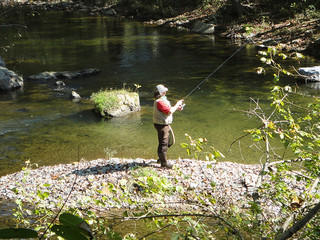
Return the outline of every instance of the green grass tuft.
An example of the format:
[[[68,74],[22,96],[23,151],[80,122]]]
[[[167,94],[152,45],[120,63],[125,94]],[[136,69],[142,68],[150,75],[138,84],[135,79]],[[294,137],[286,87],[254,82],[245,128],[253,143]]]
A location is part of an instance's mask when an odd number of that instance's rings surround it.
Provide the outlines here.
[[[128,91],[121,89],[123,90],[100,90],[99,92],[91,94],[91,100],[93,103],[97,112],[101,114],[103,116],[105,116],[105,112],[107,112],[117,108],[118,107],[119,107],[121,101],[118,96],[118,94],[123,93],[121,94],[128,92]]]

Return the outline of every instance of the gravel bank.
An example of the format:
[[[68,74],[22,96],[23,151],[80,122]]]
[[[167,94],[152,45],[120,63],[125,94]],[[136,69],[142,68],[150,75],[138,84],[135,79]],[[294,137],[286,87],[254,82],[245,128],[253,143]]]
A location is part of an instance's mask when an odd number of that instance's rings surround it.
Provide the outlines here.
[[[143,202],[147,200],[136,185],[131,181],[137,177],[133,173],[140,167],[148,172],[152,172],[173,181],[174,186],[182,186],[183,190],[183,194],[176,193],[166,195],[165,199],[161,199],[155,194],[152,200],[149,195],[147,199],[155,203],[162,203],[171,204],[172,207],[185,207],[187,203],[185,201],[186,197],[189,193],[196,194],[200,192],[206,191],[211,194],[217,199],[222,199],[226,202],[233,203],[245,198],[254,184],[259,173],[260,169],[260,165],[246,165],[228,162],[214,163],[184,159],[175,160],[170,162],[175,164],[174,169],[161,169],[154,159],[123,159],[113,158],[109,160],[99,159],[91,161],[81,161],[80,163],[62,164],[37,168],[29,171],[22,171],[12,174],[4,176],[0,178],[0,200],[9,199],[19,199],[23,200],[27,197],[34,202],[38,202],[49,208],[54,209],[67,198],[69,192],[73,189],[65,208],[75,207],[100,210],[104,210],[116,207],[136,207],[125,203],[120,203],[110,198],[105,204],[97,209],[97,205],[93,203],[90,197],[94,199],[101,200],[104,196],[108,198],[111,194],[107,186],[111,183],[115,186],[126,185],[132,184],[132,189],[130,198],[134,201]],[[46,192],[50,194],[42,199],[36,191]],[[215,183],[214,189],[210,184]],[[208,164],[213,167],[208,169]],[[193,196],[188,196],[189,200]]]

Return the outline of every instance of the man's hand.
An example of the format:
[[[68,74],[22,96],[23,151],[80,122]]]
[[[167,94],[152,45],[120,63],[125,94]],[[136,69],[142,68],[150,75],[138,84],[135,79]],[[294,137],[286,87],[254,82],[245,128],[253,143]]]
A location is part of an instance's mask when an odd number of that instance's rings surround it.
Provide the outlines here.
[[[182,102],[185,100],[182,99],[178,101],[177,104],[178,105],[177,110],[182,111],[185,104]]]

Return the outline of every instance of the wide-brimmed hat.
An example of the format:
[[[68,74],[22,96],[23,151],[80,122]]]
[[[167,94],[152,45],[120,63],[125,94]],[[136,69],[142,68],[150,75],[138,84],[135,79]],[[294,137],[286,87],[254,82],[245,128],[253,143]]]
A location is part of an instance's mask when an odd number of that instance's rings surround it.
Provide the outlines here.
[[[167,89],[164,85],[160,84],[156,86],[156,90],[158,91],[161,96],[163,93],[168,91],[168,87]]]

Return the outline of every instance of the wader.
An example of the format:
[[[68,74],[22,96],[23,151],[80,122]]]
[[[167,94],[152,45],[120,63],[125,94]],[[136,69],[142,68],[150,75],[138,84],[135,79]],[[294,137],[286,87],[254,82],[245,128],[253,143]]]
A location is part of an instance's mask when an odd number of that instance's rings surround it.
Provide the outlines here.
[[[161,164],[161,167],[163,167],[167,166],[167,148],[174,144],[174,136],[171,127],[168,125],[164,125],[154,124],[155,129],[157,130],[158,136],[158,141],[159,143],[157,151],[158,153],[158,157]],[[171,135],[170,133],[171,131]]]

